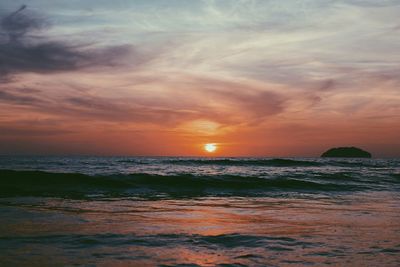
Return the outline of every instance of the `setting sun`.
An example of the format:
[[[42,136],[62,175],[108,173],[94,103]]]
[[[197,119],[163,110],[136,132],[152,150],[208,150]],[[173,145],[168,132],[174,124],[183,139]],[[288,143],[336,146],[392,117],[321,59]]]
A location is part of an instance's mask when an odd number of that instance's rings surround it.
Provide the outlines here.
[[[215,152],[217,148],[217,145],[212,143],[208,143],[210,144],[205,144],[204,147],[205,150],[210,153]]]

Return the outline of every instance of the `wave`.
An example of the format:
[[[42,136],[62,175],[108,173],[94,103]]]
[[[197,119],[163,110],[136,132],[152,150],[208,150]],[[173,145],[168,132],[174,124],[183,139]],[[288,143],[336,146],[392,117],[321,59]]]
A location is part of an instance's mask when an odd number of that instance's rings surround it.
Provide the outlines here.
[[[141,164],[148,164],[152,163],[145,160],[133,159],[119,159],[121,160],[116,160],[116,162],[121,163],[126,163]]]
[[[339,191],[350,191],[363,190],[372,185],[358,183],[346,176],[328,174],[325,179],[324,174],[314,175],[314,179],[308,178],[303,174],[298,176],[269,178],[249,176],[221,175],[200,176],[190,174],[168,175],[162,175],[139,173],[124,175],[104,175],[92,176],[76,173],[54,173],[39,171],[26,171],[0,170],[0,197],[19,196],[43,196],[78,197],[99,196],[114,197],[126,196],[149,197],[175,197],[220,196],[262,196],[270,192],[278,192],[299,191],[304,192]]]
[[[330,165],[332,166],[345,167],[357,167],[376,168],[384,168],[388,167],[388,166],[387,162],[383,163],[375,162],[373,162],[368,159],[353,161],[347,161],[332,159],[331,159],[324,164],[328,166]]]
[[[147,159],[142,159],[133,158],[129,159],[123,159],[116,161],[120,163],[128,163],[141,165],[142,164],[162,164],[185,165],[206,165],[229,166],[254,166],[277,167],[314,167],[327,166],[350,167],[362,167],[375,168],[386,167],[387,162],[382,165],[382,163],[363,160],[348,160],[346,161],[342,159],[324,159],[319,161],[313,160],[300,160],[281,158],[268,159],[240,158],[217,158],[213,159],[207,158],[161,158],[149,160]]]
[[[400,179],[400,173],[393,173],[392,176],[394,178]]]
[[[222,165],[243,166],[260,166],[283,167],[291,167],[298,166],[302,167],[309,166],[322,166],[323,164],[319,162],[302,160],[282,159],[277,158],[275,159],[171,159],[167,161],[167,163],[178,164],[183,164],[185,165],[190,164],[195,165],[193,164],[206,165]]]
[[[73,234],[67,235],[61,235],[21,236],[20,237],[10,236],[4,236],[0,237],[0,241],[16,241],[25,243],[25,244],[42,242],[48,244],[59,244],[59,243],[80,249],[99,245],[106,246],[111,244],[114,246],[133,246],[131,245],[150,247],[165,247],[165,244],[178,245],[192,245],[210,248],[220,247],[223,248],[248,248],[265,247],[274,250],[286,250],[290,251],[297,247],[317,247],[322,244],[318,242],[311,242],[283,236],[270,236],[250,235],[235,233],[217,235],[179,234],[160,234],[148,235],[122,234],[104,233],[106,234],[82,235]]]

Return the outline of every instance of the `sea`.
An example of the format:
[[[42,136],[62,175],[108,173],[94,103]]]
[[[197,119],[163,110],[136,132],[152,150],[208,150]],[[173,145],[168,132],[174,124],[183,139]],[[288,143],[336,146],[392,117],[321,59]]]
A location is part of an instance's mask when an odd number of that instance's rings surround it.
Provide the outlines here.
[[[94,157],[0,156],[0,266],[250,266],[400,266],[400,159],[292,158],[211,158],[167,157]]]

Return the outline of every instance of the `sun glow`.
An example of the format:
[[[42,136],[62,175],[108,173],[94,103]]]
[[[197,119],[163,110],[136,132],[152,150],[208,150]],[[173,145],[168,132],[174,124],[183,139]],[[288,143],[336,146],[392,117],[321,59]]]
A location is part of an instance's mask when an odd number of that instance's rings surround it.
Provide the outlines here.
[[[207,143],[209,144],[205,144],[204,147],[205,150],[210,153],[215,152],[217,148],[217,145],[213,143]]]

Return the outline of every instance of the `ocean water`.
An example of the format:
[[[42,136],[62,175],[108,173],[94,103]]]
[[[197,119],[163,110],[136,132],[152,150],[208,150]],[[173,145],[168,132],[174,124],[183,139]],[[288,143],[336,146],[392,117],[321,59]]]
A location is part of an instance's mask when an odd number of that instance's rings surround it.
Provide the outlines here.
[[[4,157],[0,158],[0,266],[400,266],[400,159],[242,158],[96,157]]]

